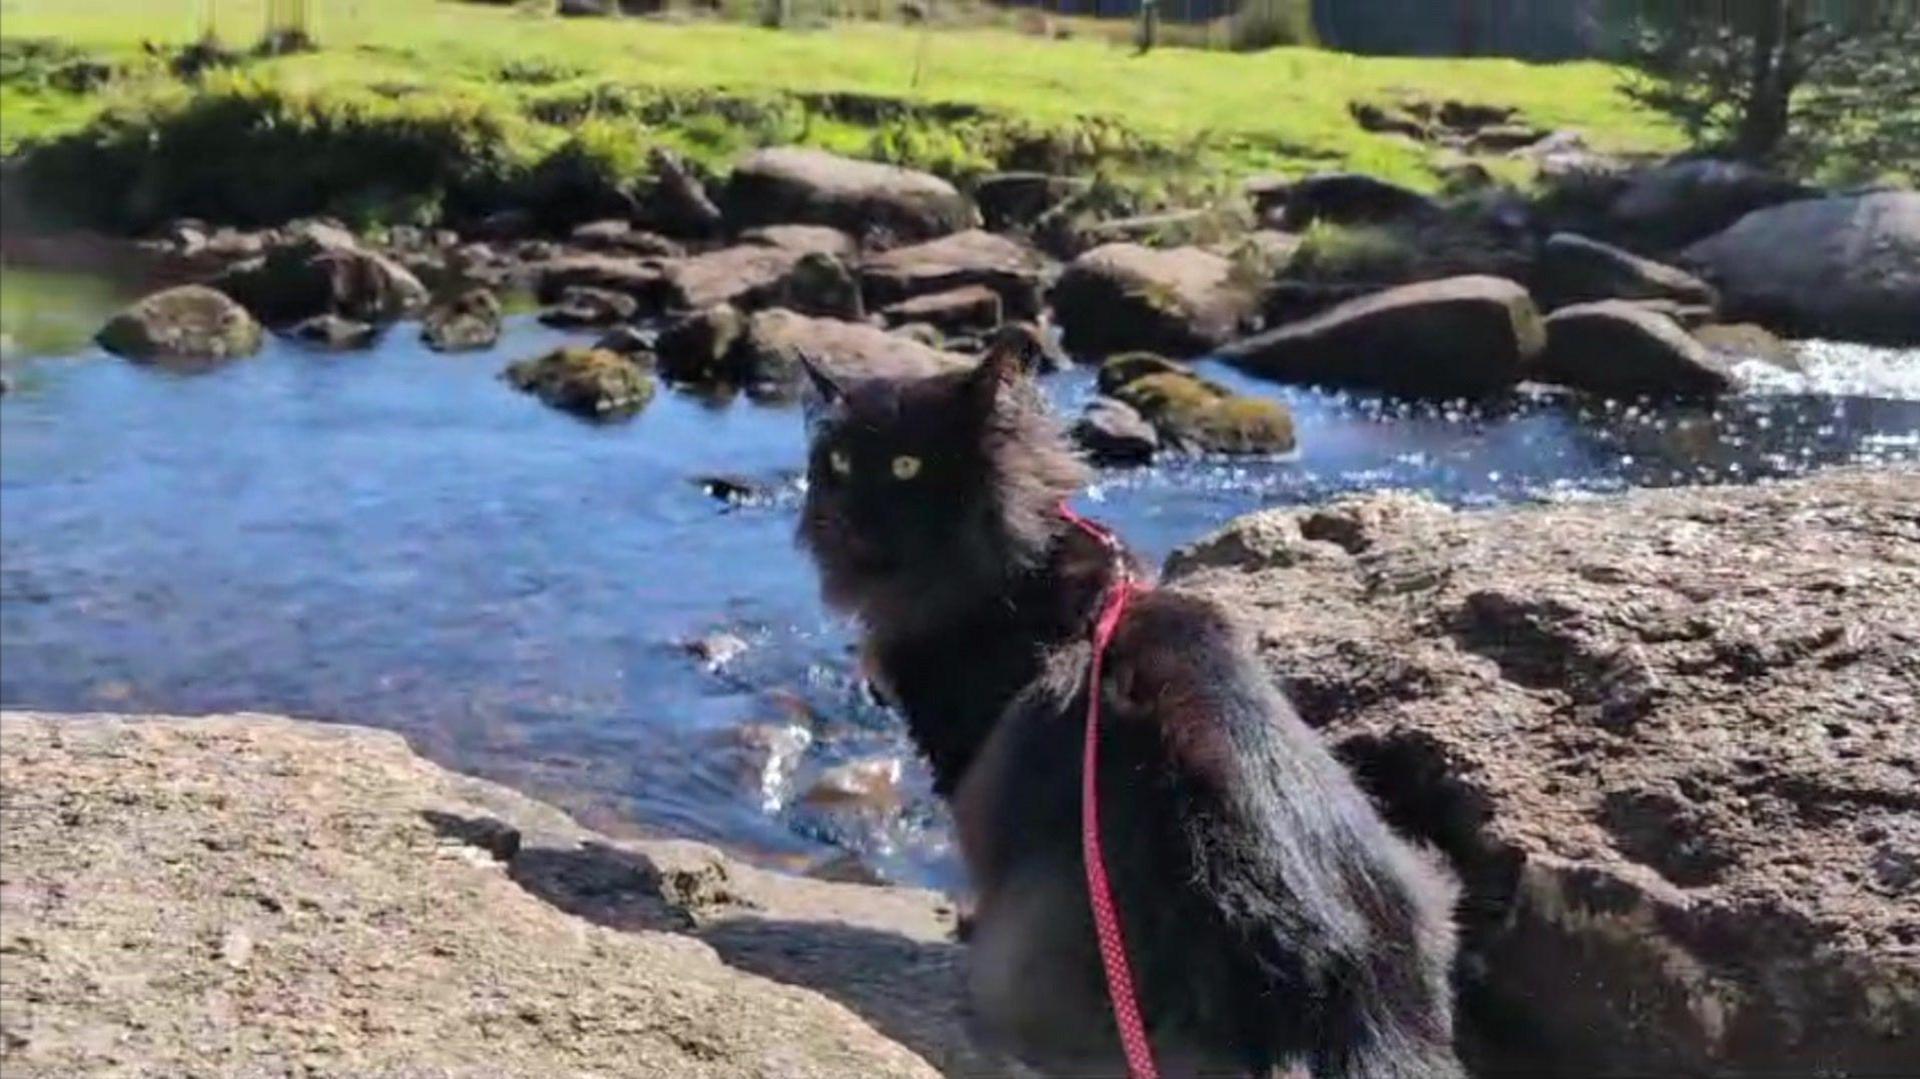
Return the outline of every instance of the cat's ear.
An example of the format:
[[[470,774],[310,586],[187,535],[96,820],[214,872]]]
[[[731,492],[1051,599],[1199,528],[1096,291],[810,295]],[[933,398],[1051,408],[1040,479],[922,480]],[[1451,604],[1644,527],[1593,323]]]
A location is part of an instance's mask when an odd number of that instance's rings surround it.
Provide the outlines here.
[[[846,391],[820,365],[807,351],[800,351],[798,355],[799,362],[808,377],[815,394],[822,405],[829,406],[836,404],[844,398]]]
[[[1011,385],[1024,376],[1025,368],[1024,359],[1019,348],[1004,342],[997,342],[987,351],[970,377],[970,396],[977,411],[984,416],[989,415],[996,409],[1002,387]]]

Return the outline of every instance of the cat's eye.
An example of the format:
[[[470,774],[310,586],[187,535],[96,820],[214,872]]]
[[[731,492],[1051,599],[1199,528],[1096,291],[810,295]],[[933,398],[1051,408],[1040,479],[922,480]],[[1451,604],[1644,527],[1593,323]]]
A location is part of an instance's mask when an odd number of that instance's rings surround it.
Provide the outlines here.
[[[851,474],[852,468],[851,456],[846,451],[836,449],[829,452],[828,459],[831,470],[836,474],[843,477]]]
[[[897,479],[902,481],[911,480],[920,474],[923,466],[922,460],[918,457],[909,455],[902,455],[894,457],[891,467],[892,474]]]

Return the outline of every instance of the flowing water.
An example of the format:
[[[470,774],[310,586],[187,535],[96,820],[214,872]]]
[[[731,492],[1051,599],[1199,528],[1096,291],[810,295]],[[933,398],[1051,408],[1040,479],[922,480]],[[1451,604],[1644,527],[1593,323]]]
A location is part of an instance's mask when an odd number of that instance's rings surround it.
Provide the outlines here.
[[[0,704],[10,707],[182,712],[258,710],[363,723],[401,731],[429,757],[546,796],[603,830],[694,835],[788,867],[863,867],[895,880],[955,884],[945,826],[895,718],[868,702],[851,671],[848,633],[818,605],[811,568],[792,543],[804,433],[796,410],[664,392],[632,422],[595,426],[549,410],[498,380],[504,363],[569,338],[520,317],[492,352],[436,356],[400,325],[369,352],[329,355],[277,340],[259,357],[193,376],[140,367],[103,355],[85,340],[119,296],[102,281],[8,271],[0,283],[10,393],[0,400]],[[1838,464],[1920,460],[1920,353],[1810,345],[1806,374],[1751,372],[1754,389],[1712,407],[1583,405],[1565,398],[1521,396],[1497,405],[1430,405],[1260,385],[1219,370],[1211,374],[1294,407],[1303,449],[1289,461],[1202,460],[1103,475],[1082,501],[1154,559],[1241,512],[1380,487],[1418,488],[1462,506],[1602,495],[1631,486],[1744,482]],[[760,489],[742,504],[718,501],[698,480],[716,474],[744,477]],[[1061,408],[1076,410],[1092,389],[1083,370],[1048,382]],[[822,773],[858,761],[871,789],[854,798]]]

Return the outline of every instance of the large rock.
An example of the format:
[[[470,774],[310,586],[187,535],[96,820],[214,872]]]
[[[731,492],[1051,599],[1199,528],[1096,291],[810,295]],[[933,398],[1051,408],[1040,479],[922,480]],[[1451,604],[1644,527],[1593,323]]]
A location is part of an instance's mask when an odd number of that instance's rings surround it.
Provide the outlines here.
[[[1124,351],[1145,350],[1188,357],[1214,350],[1233,338],[1253,306],[1253,296],[1236,280],[1231,260],[1192,246],[1162,251],[1124,242],[1095,248],[1076,258],[1065,270],[1050,295],[1068,352],[1096,357]]]
[[[780,308],[756,313],[748,319],[744,332],[731,350],[732,376],[743,384],[798,386],[801,381],[800,356],[806,355],[837,380],[922,377],[968,366],[971,362],[964,357],[927,346],[921,342],[866,324],[832,319],[812,318]]]
[[[945,335],[972,335],[990,333],[1003,323],[1002,296],[985,286],[971,285],[947,291],[914,297],[888,306],[880,312],[889,327],[918,324],[930,325]]]
[[[724,303],[747,309],[777,303],[784,297],[795,267],[812,253],[799,248],[755,243],[718,249],[667,266],[661,298],[663,308],[673,311],[694,311]]]
[[[221,292],[208,287],[191,285],[155,292],[112,317],[99,332],[96,339],[102,348],[135,361],[164,363],[218,361],[251,355],[260,349],[263,338],[261,325],[238,303]]]
[[[856,320],[866,318],[859,282],[841,259],[831,254],[815,252],[802,255],[787,274],[778,305],[809,315]]]
[[[1671,250],[1726,229],[1751,211],[1817,195],[1815,190],[1747,163],[1707,159],[1677,161],[1633,176],[1607,209],[1608,225],[1643,246]]]
[[[1350,301],[1304,321],[1290,324],[1235,344],[1220,352],[1221,357],[1250,373],[1279,381],[1372,389],[1416,396],[1480,395],[1505,389],[1524,377],[1526,367],[1545,345],[1545,329],[1528,293],[1521,286],[1500,278],[1470,276],[1399,287]]]
[[[1533,374],[1539,380],[1618,397],[1679,397],[1712,395],[1727,391],[1734,384],[1727,368],[1705,345],[1691,336],[1672,319],[1625,302],[1607,301],[1565,307],[1546,318],[1548,343]]]
[[[388,323],[424,310],[431,299],[428,290],[412,272],[383,255],[360,248],[350,234],[327,225],[310,225],[269,249],[262,258],[235,265],[214,282],[268,325],[281,326],[326,314],[374,324]]]
[[[1030,248],[1018,242],[980,230],[969,230],[924,243],[900,248],[871,257],[861,268],[861,284],[869,307],[880,308],[921,296],[973,285],[984,286],[998,293],[1008,317],[1027,319],[1039,316],[1045,260]]]
[[[1279,226],[1284,230],[1297,232],[1318,221],[1347,225],[1427,220],[1438,215],[1439,206],[1422,194],[1374,177],[1357,173],[1325,173],[1307,177],[1286,188],[1284,210],[1280,215]]]
[[[1478,1074],[1542,1076],[1906,1075],[1920,1056],[1920,666],[1920,518],[1914,503],[1920,472],[1833,473],[1772,486],[1642,493],[1597,502],[1456,514],[1418,496],[1377,495],[1320,509],[1255,514],[1174,557],[1173,587],[1210,594],[1245,613],[1274,672],[1403,831],[1441,847],[1464,877],[1461,1027]]]
[[[1712,307],[1718,303],[1718,295],[1710,285],[1683,270],[1635,255],[1619,248],[1570,233],[1561,233],[1551,236],[1542,247],[1535,270],[1534,293],[1546,310],[1576,304],[1607,300],[1671,300],[1679,304]]]
[[[724,230],[724,215],[711,198],[702,182],[678,155],[664,148],[656,148],[649,154],[655,181],[643,203],[642,212],[648,223],[669,235],[700,239],[716,235]]]
[[[1720,287],[1730,317],[1755,321],[1790,334],[1903,344],[1920,343],[1920,192],[1883,192],[1852,197],[1800,201],[1753,213],[1728,230],[1689,248],[1682,258]]]
[[[737,163],[726,190],[724,208],[728,222],[735,228],[787,223],[828,225],[876,242],[908,243],[940,236],[969,227],[975,219],[971,204],[949,183],[931,175],[902,168],[845,158],[820,150],[788,147],[759,150]]]
[[[851,263],[859,254],[859,245],[851,235],[838,229],[825,226],[787,224],[758,227],[742,231],[736,239],[742,244],[755,244],[789,249],[804,254],[827,254]]]
[[[927,892],[824,883],[757,870],[694,842],[629,842],[585,831],[557,809],[423,762],[396,734],[257,716],[175,719],[7,714],[0,718],[0,851],[8,873],[0,898],[6,955],[0,971],[9,1076],[210,1075],[496,1076],[511,1079],[588,1075],[825,1079],[1007,1073],[967,1045],[959,1012],[960,976],[951,905]]]

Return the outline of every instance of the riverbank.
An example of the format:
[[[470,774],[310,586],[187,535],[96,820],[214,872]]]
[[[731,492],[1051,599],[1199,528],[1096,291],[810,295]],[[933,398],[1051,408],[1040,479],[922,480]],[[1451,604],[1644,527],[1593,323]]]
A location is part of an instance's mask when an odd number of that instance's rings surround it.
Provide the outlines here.
[[[8,10],[0,100],[9,118],[0,152],[12,155],[61,142],[46,189],[84,219],[142,231],[180,214],[267,226],[301,214],[332,213],[363,223],[424,223],[473,203],[563,200],[582,187],[602,194],[645,182],[648,150],[665,146],[719,175],[746,149],[791,142],[929,169],[959,182],[992,170],[1031,169],[1108,177],[1137,212],[1206,201],[1255,173],[1353,169],[1433,190],[1448,169],[1473,160],[1513,178],[1530,169],[1498,148],[1441,147],[1355,122],[1356,107],[1389,114],[1405,98],[1504,106],[1538,131],[1577,130],[1603,154],[1652,154],[1681,148],[1673,127],[1618,94],[1618,70],[1600,63],[1530,65],[1512,61],[1365,58],[1296,47],[1239,55],[1164,48],[1142,57],[1105,41],[981,29],[850,23],[775,31],[715,21],[543,18],[509,6],[409,0],[331,9],[319,24],[320,52],[278,57],[230,56],[208,67],[191,47],[198,29],[187,16],[124,0],[75,9],[53,0],[17,0]],[[244,49],[249,28],[230,19],[224,29]]]
[[[1482,1075],[1888,1073],[1920,1053],[1919,814],[1920,627],[1909,599],[1920,584],[1920,474],[1910,468],[1837,472],[1754,488],[1635,493],[1614,499],[1466,514],[1390,493],[1245,518],[1174,556],[1174,585],[1217,595],[1254,624],[1274,670],[1402,828],[1442,848],[1465,877],[1462,1036]],[[0,724],[6,1027],[0,1053],[10,1075],[66,1075],[132,1060],[182,1070],[267,1062],[341,1073],[790,1075],[1004,1073],[966,1047],[958,1012],[952,904],[930,893],[824,883],[763,872],[693,844],[609,840],[520,795],[422,763],[393,735],[260,716],[184,720],[8,714]]]

